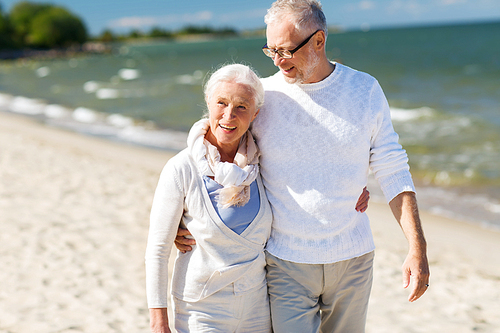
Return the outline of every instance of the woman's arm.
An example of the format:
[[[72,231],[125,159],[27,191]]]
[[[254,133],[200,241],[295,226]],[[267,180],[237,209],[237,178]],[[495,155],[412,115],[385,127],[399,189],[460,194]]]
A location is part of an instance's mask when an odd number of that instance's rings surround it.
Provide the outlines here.
[[[150,328],[152,333],[171,333],[169,327],[167,311],[167,308],[151,308],[150,310],[149,308],[150,316]]]
[[[184,205],[184,191],[181,189],[177,180],[178,174],[175,165],[171,160],[165,167],[162,172],[155,193],[151,211],[149,232],[145,260],[146,258],[146,283],[148,307],[151,309],[158,309],[165,308],[165,314],[166,316],[168,286],[170,281],[168,281],[168,270],[170,254],[183,213]],[[155,314],[155,318],[163,318],[157,315],[157,310],[150,313]]]

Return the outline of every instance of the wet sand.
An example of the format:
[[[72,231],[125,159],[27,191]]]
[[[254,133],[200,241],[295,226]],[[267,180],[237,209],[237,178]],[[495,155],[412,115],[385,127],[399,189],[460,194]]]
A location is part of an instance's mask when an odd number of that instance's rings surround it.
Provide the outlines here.
[[[149,321],[145,293],[144,251],[146,246],[149,213],[153,194],[162,167],[172,154],[166,152],[117,143],[45,126],[25,117],[0,112],[0,332],[24,333],[29,332],[148,332]],[[386,205],[371,202],[369,212],[377,247],[374,281],[366,332],[500,332],[500,233],[421,212],[428,244],[431,269],[431,287],[421,300],[411,304],[407,300],[408,292],[402,288],[401,268],[408,244]]]

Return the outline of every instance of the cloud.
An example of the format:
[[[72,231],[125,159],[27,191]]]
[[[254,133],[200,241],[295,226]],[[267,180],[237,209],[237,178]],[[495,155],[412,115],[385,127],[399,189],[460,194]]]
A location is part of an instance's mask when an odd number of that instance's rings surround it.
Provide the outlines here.
[[[112,29],[123,29],[127,28],[142,29],[154,26],[162,26],[167,27],[189,25],[187,24],[204,25],[212,23],[219,26],[222,25],[227,25],[244,26],[245,21],[260,19],[264,26],[264,16],[268,10],[264,8],[246,11],[226,13],[219,13],[215,14],[211,11],[203,11],[178,15],[150,16],[138,16],[124,17],[117,19],[108,22],[107,26]]]
[[[425,12],[425,8],[418,1],[414,0],[394,0],[388,5],[387,10],[388,14],[397,15],[404,13],[413,15],[414,16],[418,16],[424,12]]]
[[[375,8],[375,3],[374,1],[366,0],[362,0],[358,5],[359,9],[364,10],[370,10],[374,8]]]
[[[449,6],[447,5],[454,5],[462,3],[467,3],[467,0],[442,0],[440,1],[441,5]]]
[[[244,20],[253,19],[261,19],[262,23],[263,26],[264,24],[264,17],[267,12],[267,8],[263,8],[259,9],[256,9],[243,12],[235,12],[222,14],[218,16],[217,17],[217,21],[223,23],[238,23],[243,18]]]
[[[201,12],[178,15],[153,16],[131,17],[125,17],[113,20],[108,23],[109,28],[137,28],[137,29],[159,25],[162,26],[166,25],[179,24],[193,24],[206,23],[213,19],[213,13],[210,11],[203,11]]]
[[[375,1],[369,0],[363,0],[356,3],[350,3],[344,7],[349,12],[355,12],[361,10],[371,10],[376,8],[376,4]]]
[[[112,28],[122,28],[126,27],[131,28],[139,28],[144,26],[148,26],[157,24],[158,20],[158,18],[152,17],[124,17],[119,19],[113,20],[107,25],[111,27]]]

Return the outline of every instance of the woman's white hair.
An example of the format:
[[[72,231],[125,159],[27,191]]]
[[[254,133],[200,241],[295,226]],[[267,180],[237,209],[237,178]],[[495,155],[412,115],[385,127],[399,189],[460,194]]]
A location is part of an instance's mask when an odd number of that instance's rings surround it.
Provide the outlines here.
[[[327,37],[328,29],[325,15],[324,15],[320,1],[316,0],[276,0],[268,10],[264,20],[267,26],[268,25],[273,22],[280,21],[286,16],[290,17],[298,32],[306,29],[313,30],[322,29]]]
[[[260,109],[264,103],[264,89],[258,75],[248,66],[241,64],[230,64],[228,65],[224,65],[213,73],[205,84],[204,89],[205,99],[207,102],[212,95],[217,86],[222,82],[232,82],[247,85],[253,93],[255,102],[257,109]]]

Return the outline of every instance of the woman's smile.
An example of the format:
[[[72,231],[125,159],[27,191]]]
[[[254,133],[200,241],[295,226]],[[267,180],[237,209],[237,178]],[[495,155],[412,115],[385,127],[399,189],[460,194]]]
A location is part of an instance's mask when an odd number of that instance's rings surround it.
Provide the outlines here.
[[[207,104],[209,111],[209,116],[210,128],[205,137],[209,142],[218,148],[221,154],[231,156],[235,154],[241,138],[246,132],[258,113],[254,97],[254,93],[247,85],[233,82],[223,82],[219,83],[208,100]]]

